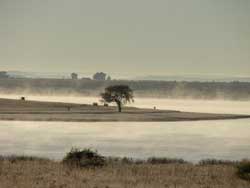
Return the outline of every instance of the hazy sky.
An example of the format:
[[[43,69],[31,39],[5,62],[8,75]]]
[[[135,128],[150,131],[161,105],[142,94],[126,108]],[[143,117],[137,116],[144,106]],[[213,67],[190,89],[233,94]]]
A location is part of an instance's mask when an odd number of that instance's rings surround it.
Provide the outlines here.
[[[53,72],[87,72],[104,71],[114,74],[137,76],[144,74],[148,75],[215,74],[231,76],[250,76],[250,0],[0,0],[0,70],[40,71]]]

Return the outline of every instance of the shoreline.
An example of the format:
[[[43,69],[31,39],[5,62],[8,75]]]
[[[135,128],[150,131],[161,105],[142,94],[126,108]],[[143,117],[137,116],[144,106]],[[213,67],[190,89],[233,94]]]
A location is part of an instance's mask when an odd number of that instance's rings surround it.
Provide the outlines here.
[[[174,119],[154,120],[146,120],[148,121],[140,120],[116,120],[110,119],[112,120],[106,119],[108,120],[94,119],[87,120],[83,119],[79,120],[71,119],[60,119],[62,118],[56,119],[45,119],[47,118],[38,119],[26,118],[28,119],[8,118],[0,118],[0,122],[3,121],[16,122],[14,121],[21,122],[71,122],[80,123],[87,122],[85,123],[103,122],[107,123],[108,122],[146,122],[181,122],[200,121],[216,121],[231,120],[246,119],[250,119],[250,116],[245,116],[241,117],[237,117],[219,118],[213,118],[207,119],[203,118],[199,119]]]
[[[107,107],[103,106],[95,106],[84,104],[69,103],[53,102],[29,101],[25,101],[12,99],[0,99],[0,121],[41,121],[74,122],[166,122],[189,121],[197,121],[220,120],[241,119],[250,118],[250,115],[219,114],[214,113],[206,113],[186,112],[170,110],[158,110],[142,108],[128,107],[123,107],[123,112],[121,113],[117,112],[116,106],[111,106]]]

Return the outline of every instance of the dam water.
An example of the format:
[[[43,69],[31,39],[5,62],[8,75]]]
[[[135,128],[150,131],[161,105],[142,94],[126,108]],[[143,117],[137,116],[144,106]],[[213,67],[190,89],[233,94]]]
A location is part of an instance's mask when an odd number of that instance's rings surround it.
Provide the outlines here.
[[[235,160],[239,160],[245,158],[250,158],[250,119],[240,119],[236,120],[195,121],[183,122],[94,122],[90,123],[68,122],[40,122],[0,121],[0,147],[1,155],[9,155],[13,154],[41,156],[59,160],[73,147],[97,149],[101,154],[108,156],[124,156],[138,158],[145,158],[153,156],[160,157],[170,157],[183,158],[189,161],[196,162],[201,159],[212,158]],[[250,114],[250,102],[232,101],[216,101],[156,99],[145,99],[137,99],[133,106],[152,108],[155,106],[160,109],[165,109],[200,112],[239,114]],[[77,97],[62,97],[28,96],[27,100],[37,100],[67,102],[82,103],[91,103],[99,100],[95,98]],[[2,98],[18,98],[18,96],[0,96]]]

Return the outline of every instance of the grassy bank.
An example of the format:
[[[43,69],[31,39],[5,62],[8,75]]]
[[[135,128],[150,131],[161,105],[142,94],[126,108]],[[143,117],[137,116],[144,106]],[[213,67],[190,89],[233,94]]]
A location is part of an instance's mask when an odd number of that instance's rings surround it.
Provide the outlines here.
[[[10,157],[0,157],[0,188],[12,188],[16,187],[21,188],[84,188],[154,188],[237,188],[245,188],[250,187],[250,182],[242,179],[237,174],[238,170],[236,162],[207,160],[195,165],[181,160],[174,160],[158,159],[156,158],[143,161],[138,161],[130,159],[106,158],[107,164],[101,167],[89,168],[84,168],[74,167],[61,162],[57,162],[46,159],[31,157],[18,157],[14,156]]]
[[[205,113],[183,112],[172,110],[159,110],[140,108],[128,107],[124,107],[122,113],[117,112],[117,108],[113,106],[109,106],[107,107],[102,105],[96,106],[84,104],[63,103],[53,102],[28,101],[8,99],[0,99],[0,120],[27,121],[53,121],[76,122],[115,122],[119,121],[128,122],[151,122],[174,121],[186,121],[209,120],[235,119],[244,118],[250,118],[250,115],[217,114],[209,113]]]

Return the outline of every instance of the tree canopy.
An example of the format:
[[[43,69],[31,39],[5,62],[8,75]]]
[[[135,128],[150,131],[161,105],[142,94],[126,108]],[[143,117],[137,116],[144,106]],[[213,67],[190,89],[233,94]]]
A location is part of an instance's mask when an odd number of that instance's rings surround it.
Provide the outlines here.
[[[122,110],[122,105],[123,105],[129,102],[134,102],[133,91],[129,86],[125,85],[113,85],[115,86],[110,86],[106,88],[105,87],[105,92],[100,94],[102,98],[105,102],[110,103],[114,102],[116,103],[118,107],[118,111],[121,112]]]

